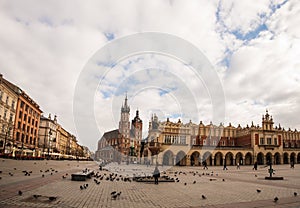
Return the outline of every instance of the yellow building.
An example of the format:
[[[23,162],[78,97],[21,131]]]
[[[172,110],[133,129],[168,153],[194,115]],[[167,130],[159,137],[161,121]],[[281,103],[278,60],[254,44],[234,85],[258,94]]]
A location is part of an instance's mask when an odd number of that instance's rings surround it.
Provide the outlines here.
[[[2,74],[0,74],[0,154],[10,154],[12,153],[13,143],[13,134],[16,110],[18,98],[18,94],[16,93],[13,85],[3,78]]]
[[[179,120],[178,122],[172,122],[168,120],[161,123],[155,115],[151,120],[149,126],[149,131],[143,154],[144,157],[142,161],[150,161],[152,164],[155,163],[167,165],[191,165],[195,166],[200,165],[204,162],[208,165],[234,165],[238,164],[243,165],[251,165],[256,162],[259,164],[267,164],[270,162],[277,164],[300,163],[300,133],[296,130],[286,130],[279,125],[274,127],[273,119],[267,111],[262,120],[262,127],[253,125],[242,128],[239,124],[237,128],[229,124],[226,128],[223,124],[217,125],[212,124],[204,125],[201,121],[199,125],[196,125],[191,122],[184,124]]]

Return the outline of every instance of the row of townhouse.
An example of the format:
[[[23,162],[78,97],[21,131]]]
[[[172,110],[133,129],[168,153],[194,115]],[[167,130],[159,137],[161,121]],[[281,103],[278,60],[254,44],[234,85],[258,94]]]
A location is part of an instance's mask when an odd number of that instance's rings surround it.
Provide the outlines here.
[[[1,156],[17,157],[67,157],[71,158],[80,157],[85,157],[85,153],[88,152],[83,146],[79,145],[76,137],[64,129],[61,125],[57,123],[57,119],[56,115],[52,120],[50,114],[48,118],[44,117],[39,105],[22,89],[3,78],[3,74],[0,74],[0,152]]]

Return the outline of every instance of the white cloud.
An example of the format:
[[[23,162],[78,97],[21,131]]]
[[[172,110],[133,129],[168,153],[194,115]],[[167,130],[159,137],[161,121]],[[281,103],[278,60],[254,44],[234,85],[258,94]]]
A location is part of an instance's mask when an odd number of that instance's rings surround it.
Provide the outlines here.
[[[252,1],[142,1],[134,0],[126,1],[126,8],[121,1],[91,1],[87,2],[75,1],[1,1],[0,22],[3,28],[0,32],[0,67],[4,77],[18,85],[37,101],[45,112],[57,113],[59,121],[67,129],[77,134],[73,119],[73,94],[81,72],[88,61],[98,49],[107,43],[106,32],[117,38],[139,32],[154,31],[176,35],[194,44],[204,53],[216,69],[224,87],[226,98],[226,122],[246,124],[253,120],[260,123],[260,116],[267,107],[274,116],[275,122],[300,129],[299,119],[295,116],[300,113],[299,107],[300,82],[299,61],[300,33],[298,25],[300,6],[296,0],[284,1],[261,1],[253,3]],[[134,62],[130,69],[136,79],[145,81],[150,75],[137,71],[154,66],[159,68],[170,67],[178,79],[187,86],[189,91],[195,92],[197,104],[201,106],[200,111],[191,119],[196,123],[202,120],[209,123],[212,109],[204,83],[199,84],[192,74],[186,74],[181,64],[167,57],[159,60],[155,57],[151,62],[151,58]],[[132,117],[137,107],[145,124],[151,113],[155,111],[162,115],[168,115],[180,109],[177,104],[168,108],[162,103],[175,101],[171,95],[178,96],[185,93],[180,89],[165,96],[159,96],[159,90],[142,90],[132,97]],[[97,91],[95,95],[95,112],[97,118],[107,118],[107,123],[100,128],[102,132],[114,128],[119,118],[119,108],[124,98],[120,93],[112,99],[108,97],[104,98]],[[79,135],[79,142],[95,150],[99,135]],[[107,77],[110,82],[118,84],[126,74],[121,69],[112,71]],[[181,83],[166,79],[157,79],[155,83],[163,88],[164,81],[175,86]],[[102,90],[114,92],[117,86],[110,86],[102,82]],[[92,81],[86,84],[92,89],[93,85]],[[189,105],[182,101],[179,106]],[[142,83],[136,83],[136,87],[143,86]],[[90,71],[97,72],[97,66]],[[126,63],[125,59],[117,68]],[[92,77],[96,82],[99,77]]]

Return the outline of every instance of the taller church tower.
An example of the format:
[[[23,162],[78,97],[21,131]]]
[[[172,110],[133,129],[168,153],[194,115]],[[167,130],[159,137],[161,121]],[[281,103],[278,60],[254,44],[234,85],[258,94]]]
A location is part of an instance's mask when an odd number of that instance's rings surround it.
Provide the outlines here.
[[[119,132],[126,138],[130,138],[130,123],[129,119],[130,115],[130,107],[128,105],[127,100],[128,102],[127,95],[126,93],[125,102],[123,106],[122,104],[121,111],[121,115],[119,125]]]

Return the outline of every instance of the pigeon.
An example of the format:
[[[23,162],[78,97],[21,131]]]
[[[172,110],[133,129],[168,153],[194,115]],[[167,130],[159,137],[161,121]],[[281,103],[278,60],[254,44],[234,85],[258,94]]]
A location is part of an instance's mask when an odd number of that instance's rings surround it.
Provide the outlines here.
[[[196,184],[196,181],[194,181],[193,184]]]
[[[225,181],[225,179],[222,179],[222,181]]]
[[[184,183],[184,185],[187,185],[187,183]]]
[[[296,197],[297,196],[297,192],[294,192],[294,196]]]
[[[36,195],[36,194],[32,196],[36,199],[42,196],[40,195]]]
[[[80,184],[80,189],[83,190],[85,188],[81,185]]]
[[[115,200],[118,196],[116,193],[114,196],[113,194],[111,198]]]
[[[206,199],[206,196],[204,195],[202,195],[202,199]]]
[[[62,178],[65,179],[66,178],[63,174]]]
[[[280,199],[277,197],[276,197],[274,198],[274,202],[276,202]]]
[[[121,192],[117,193],[118,198],[119,198],[122,192],[120,191]]]
[[[110,195],[114,195],[118,192],[114,191],[110,193],[112,194]]]
[[[258,194],[259,193],[262,191],[258,189],[256,190]]]
[[[44,177],[44,174],[42,174],[42,177]]]
[[[23,194],[21,190],[19,190],[18,193],[20,196]]]
[[[49,201],[53,201],[57,199],[57,197],[51,196],[50,198],[49,196]]]

